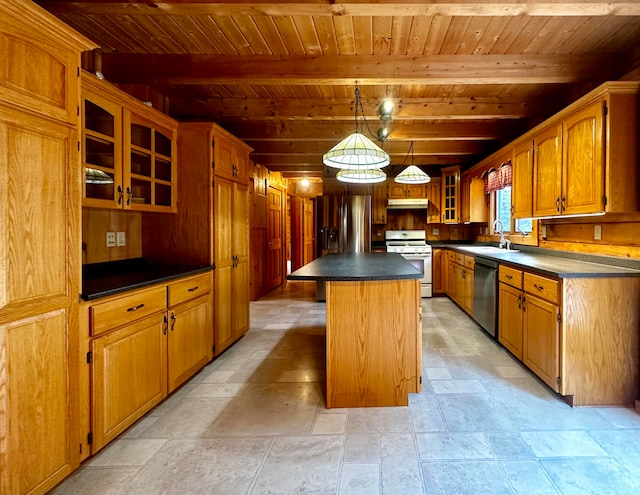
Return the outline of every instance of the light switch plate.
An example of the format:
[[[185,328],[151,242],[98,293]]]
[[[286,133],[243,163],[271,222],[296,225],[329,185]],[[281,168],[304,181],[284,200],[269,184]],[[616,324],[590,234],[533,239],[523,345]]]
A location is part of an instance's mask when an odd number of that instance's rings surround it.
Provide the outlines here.
[[[602,240],[602,229],[601,225],[594,225],[594,240]]]
[[[109,247],[115,247],[116,245],[116,233],[114,232],[106,232],[106,246]]]
[[[116,245],[119,247],[125,246],[126,244],[126,236],[125,232],[117,232],[116,235]]]

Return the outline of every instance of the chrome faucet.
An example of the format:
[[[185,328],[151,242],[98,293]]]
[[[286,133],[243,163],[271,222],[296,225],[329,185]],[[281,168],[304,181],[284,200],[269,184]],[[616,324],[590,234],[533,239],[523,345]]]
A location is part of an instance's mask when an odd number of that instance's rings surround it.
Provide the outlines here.
[[[493,229],[495,233],[499,233],[500,235],[499,248],[505,248],[506,244],[506,240],[504,236],[504,226],[501,220],[500,219],[496,219],[493,224]]]

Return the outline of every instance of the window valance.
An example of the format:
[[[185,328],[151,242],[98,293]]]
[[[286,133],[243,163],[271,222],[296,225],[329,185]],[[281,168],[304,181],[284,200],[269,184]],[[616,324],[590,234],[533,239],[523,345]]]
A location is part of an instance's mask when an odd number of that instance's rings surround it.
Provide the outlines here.
[[[501,164],[499,168],[491,168],[483,173],[481,177],[484,179],[484,189],[485,195],[498,190],[503,189],[512,185],[512,168],[511,159],[506,162]]]

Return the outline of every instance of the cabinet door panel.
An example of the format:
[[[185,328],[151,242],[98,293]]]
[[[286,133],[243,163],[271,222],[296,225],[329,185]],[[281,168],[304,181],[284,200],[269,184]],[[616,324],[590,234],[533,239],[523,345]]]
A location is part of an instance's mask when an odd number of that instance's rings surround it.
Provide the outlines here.
[[[208,295],[181,304],[169,310],[168,353],[168,392],[170,393],[183,383],[212,358],[213,330],[211,313],[212,305]]]
[[[69,354],[67,334],[68,321],[66,309],[59,310],[0,326],[0,402],[2,437],[0,445],[0,457],[11,462],[11,469],[7,476],[1,476],[0,493],[18,493],[45,492],[70,473],[73,467],[70,452],[71,431],[70,410],[73,383],[77,383],[77,377],[69,374]]]
[[[512,191],[513,212],[512,213],[514,218],[531,218],[533,210],[533,145],[530,140],[521,144],[514,149],[512,163],[513,170]]]
[[[249,199],[247,186],[242,184],[234,183],[233,188],[233,254],[241,260],[247,260],[249,253]]]
[[[73,184],[73,179],[66,176],[69,170],[77,170],[77,165],[71,168],[69,150],[76,134],[62,125],[58,125],[17,112],[5,111],[0,119],[0,178],[3,199],[0,203],[0,257],[3,261],[3,268],[0,272],[0,317],[3,309],[22,309],[21,305],[54,302],[58,305],[66,303],[67,283],[71,276],[68,271],[74,269],[68,262],[67,245],[71,222],[75,220],[67,199],[70,195],[68,184]]]
[[[523,349],[523,319],[521,305],[522,292],[519,290],[502,283],[499,283],[499,326],[498,339],[511,353],[522,361]]]
[[[145,319],[92,341],[93,362],[92,369],[93,411],[93,438],[92,453],[96,452],[132,424],[166,396],[167,390],[166,324],[163,320],[164,313]]]
[[[554,390],[559,391],[559,385],[557,381],[559,375],[559,325],[557,318],[559,311],[559,307],[528,294],[524,306],[524,343],[523,362]]]
[[[604,190],[604,170],[605,166],[604,147],[604,102],[601,101],[588,107],[567,119],[563,125],[563,212],[567,214],[595,213],[605,210],[603,202]]]
[[[233,182],[222,178],[216,177],[214,185],[215,189],[214,200],[214,205],[215,239],[214,246],[216,267],[221,268],[232,265],[234,252],[232,243],[234,230],[233,219]]]
[[[534,137],[534,189],[533,212],[534,216],[548,216],[560,214],[562,157],[562,126],[555,126]]]
[[[249,327],[249,262],[240,262],[233,271],[233,281],[233,293],[234,297],[233,302],[233,310],[234,340],[245,334]]]
[[[233,306],[232,281],[235,270],[231,265],[223,267],[216,267],[215,272],[214,304],[215,320],[215,350],[217,356],[233,342],[233,333],[232,310]]]

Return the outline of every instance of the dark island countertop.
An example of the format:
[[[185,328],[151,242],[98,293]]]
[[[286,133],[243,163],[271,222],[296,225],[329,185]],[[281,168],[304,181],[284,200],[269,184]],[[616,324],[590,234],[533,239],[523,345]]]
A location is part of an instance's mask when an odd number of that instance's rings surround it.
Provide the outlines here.
[[[329,254],[321,257],[293,272],[287,276],[287,280],[338,281],[364,281],[387,280],[418,279],[422,278],[422,273],[400,255],[396,253],[369,252],[371,253],[351,253]]]
[[[83,266],[83,276],[81,297],[85,300],[92,300],[125,292],[130,290],[137,289],[187,276],[212,270],[212,266],[157,265],[149,263],[141,259],[136,259],[117,262],[109,262]]]
[[[640,277],[640,270],[605,264],[545,254],[534,253],[525,251],[508,251],[504,249],[495,248],[491,249],[486,246],[460,245],[450,245],[446,248],[466,254],[488,258],[501,263],[511,265],[517,268],[529,269],[550,276],[560,278],[598,278],[621,277]]]

